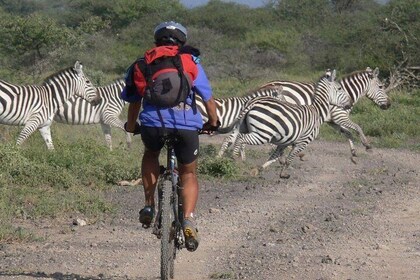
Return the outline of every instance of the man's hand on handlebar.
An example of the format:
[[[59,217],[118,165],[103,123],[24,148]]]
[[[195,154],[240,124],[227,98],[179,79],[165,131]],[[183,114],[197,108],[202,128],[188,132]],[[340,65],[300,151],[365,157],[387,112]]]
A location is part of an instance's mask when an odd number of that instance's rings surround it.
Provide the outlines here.
[[[127,121],[124,125],[125,132],[126,131],[130,133],[133,133],[135,135],[141,134],[141,127],[139,123],[137,122],[135,122],[135,124],[134,129],[130,129],[129,131],[127,124],[127,123]]]
[[[212,135],[217,131],[221,124],[219,120],[218,120],[216,124],[217,125],[212,125],[209,120],[204,124],[202,129],[199,130],[199,134],[205,134]]]

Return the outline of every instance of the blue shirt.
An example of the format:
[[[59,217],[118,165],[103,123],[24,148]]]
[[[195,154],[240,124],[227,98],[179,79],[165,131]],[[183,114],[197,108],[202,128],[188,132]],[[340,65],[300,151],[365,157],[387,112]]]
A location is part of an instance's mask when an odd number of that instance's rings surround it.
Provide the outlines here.
[[[209,81],[201,65],[197,63],[198,71],[197,77],[193,82],[193,87],[186,101],[185,110],[183,105],[179,105],[172,108],[159,108],[150,104],[145,100],[143,100],[143,110],[140,112],[139,117],[140,123],[145,126],[152,127],[158,127],[173,128],[189,130],[197,130],[202,128],[203,120],[201,115],[198,109],[192,106],[194,95],[196,92],[206,103],[212,96],[212,89]],[[131,103],[141,101],[142,97],[138,94],[127,94],[126,86],[121,93],[121,98],[127,102]],[[160,111],[160,118],[158,111]]]

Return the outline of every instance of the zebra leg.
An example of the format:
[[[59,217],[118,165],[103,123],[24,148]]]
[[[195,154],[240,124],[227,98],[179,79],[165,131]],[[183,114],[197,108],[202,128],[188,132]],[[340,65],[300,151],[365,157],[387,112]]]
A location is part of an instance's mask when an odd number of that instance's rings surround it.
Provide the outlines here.
[[[40,124],[40,120],[35,116],[33,116],[25,123],[24,127],[20,133],[16,142],[17,145],[22,145],[25,140],[38,128]]]
[[[262,166],[254,168],[251,169],[250,174],[252,176],[256,176],[263,172],[263,170],[276,161],[279,161],[282,155],[283,155],[284,147],[281,147],[276,145],[276,149],[274,151],[270,156],[268,160]]]
[[[124,130],[126,135],[126,140],[127,148],[130,149],[131,149],[132,140],[131,138],[131,134]]]
[[[287,173],[287,169],[288,169],[291,163],[295,156],[299,154],[301,152],[306,149],[307,143],[301,143],[299,144],[293,145],[292,148],[289,153],[282,168],[280,173],[280,177],[286,179],[290,178],[290,174]]]
[[[221,147],[219,151],[217,156],[218,158],[222,157],[231,144],[235,141],[237,137],[237,133],[236,134],[235,133],[235,132],[231,134],[224,139]]]
[[[39,129],[40,132],[42,137],[43,138],[46,145],[49,150],[54,150],[54,147],[51,135],[50,125],[47,125],[40,128]]]
[[[107,124],[108,126],[112,126],[120,129],[123,130],[126,136],[126,140],[127,148],[130,149],[132,144],[131,133],[126,132],[124,128],[124,124],[118,117],[114,116],[106,116],[106,121],[104,121],[104,124]],[[111,141],[111,136],[110,135],[109,142],[110,141]],[[111,142],[111,147],[110,149],[112,149],[112,144]],[[108,134],[111,135],[111,132]],[[105,132],[104,133],[105,135]]]
[[[260,169],[262,170],[266,168],[270,165],[277,161],[281,162],[280,161],[280,160],[284,152],[285,147],[283,146],[277,146],[273,153],[272,153],[267,161],[262,165]]]
[[[246,160],[245,148],[245,144],[243,144],[240,146],[240,150],[241,160],[244,161]]]
[[[101,127],[104,134],[106,143],[108,147],[110,150],[111,151],[113,150],[112,146],[112,142],[111,129],[110,125],[103,123],[101,123]]]
[[[269,143],[270,139],[272,138],[264,138],[264,136],[259,134],[258,132],[252,132],[248,133],[238,133],[237,139],[236,140],[234,144],[233,155],[235,157],[237,157],[241,150],[244,151],[245,149],[245,145],[261,145]]]
[[[354,163],[354,157],[357,157],[356,150],[354,146],[354,139],[352,134],[349,130],[342,126],[338,124],[333,123],[329,123],[330,126],[337,130],[341,133],[345,135],[348,140],[350,148],[351,154],[351,159]]]
[[[344,128],[348,130],[352,129],[356,131],[360,138],[362,144],[365,146],[366,150],[368,150],[372,148],[363,131],[361,127],[357,124],[353,122],[349,119],[347,119],[347,122],[343,123],[340,124],[340,125],[342,129]]]
[[[235,140],[233,144],[233,150],[232,154],[234,158],[237,158],[240,150],[242,146],[243,145],[244,145],[243,141],[244,141],[242,134],[238,133]]]

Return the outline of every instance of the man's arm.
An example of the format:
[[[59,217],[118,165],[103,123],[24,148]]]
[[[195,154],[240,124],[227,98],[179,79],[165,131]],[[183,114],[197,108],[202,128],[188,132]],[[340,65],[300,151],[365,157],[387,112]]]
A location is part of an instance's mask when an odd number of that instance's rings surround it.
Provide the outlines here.
[[[213,126],[218,126],[218,120],[216,108],[216,103],[213,97],[210,97],[210,99],[204,102],[204,106],[205,106],[208,117],[208,123]]]
[[[131,133],[135,132],[136,125],[140,110],[141,106],[141,101],[136,101],[138,102],[130,103],[129,102],[127,118],[127,123],[125,128],[127,132],[131,132]]]

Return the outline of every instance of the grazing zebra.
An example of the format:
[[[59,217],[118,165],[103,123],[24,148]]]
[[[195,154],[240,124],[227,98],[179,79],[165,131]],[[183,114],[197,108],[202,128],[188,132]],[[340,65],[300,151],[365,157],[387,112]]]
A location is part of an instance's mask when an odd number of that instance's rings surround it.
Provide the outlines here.
[[[110,150],[112,150],[111,126],[119,128],[126,133],[126,142],[129,149],[131,145],[131,134],[126,132],[124,128],[124,123],[119,118],[120,115],[126,103],[119,97],[125,85],[125,81],[123,79],[119,79],[108,85],[103,87],[97,87],[98,94],[101,98],[101,102],[96,106],[94,106],[82,98],[76,97],[71,98],[65,103],[59,109],[54,117],[55,121],[66,124],[73,125],[101,124],[102,130],[105,136],[105,140]]]
[[[320,79],[315,86],[314,99],[312,105],[297,105],[267,97],[262,97],[254,99],[241,113],[237,119],[238,121],[234,129],[234,134],[236,139],[233,153],[236,157],[240,149],[244,144],[257,145],[271,143],[277,146],[275,151],[271,155],[266,163],[261,166],[261,170],[267,167],[274,162],[280,159],[286,147],[292,146],[292,149],[287,157],[280,173],[280,177],[285,178],[291,177],[286,170],[295,156],[306,148],[311,141],[316,138],[319,132],[320,126],[329,116],[330,104],[346,108],[351,107],[351,101],[349,96],[335,80],[336,74],[335,69],[332,73],[328,73]]]
[[[351,131],[351,129],[357,132],[363,145],[369,150],[371,147],[360,126],[350,120],[349,116],[352,108],[362,96],[366,96],[378,105],[383,110],[390,108],[390,101],[384,90],[383,84],[378,77],[380,69],[376,68],[373,72],[369,67],[364,71],[355,72],[341,79],[340,83],[343,89],[349,94],[353,104],[350,109],[345,109],[332,105],[330,108],[330,116],[325,121],[330,125],[344,134],[347,138],[349,142],[351,154],[351,160],[355,163],[356,152],[353,141],[354,141]],[[293,104],[308,105],[313,103],[314,84],[310,83],[283,81],[274,81],[266,84],[261,87],[277,85],[282,86],[283,89],[282,94],[285,100]],[[222,156],[228,147],[232,140],[228,136],[223,143],[218,155]],[[244,155],[243,151],[240,152]]]
[[[235,123],[236,119],[240,113],[246,106],[246,104],[253,100],[254,98],[264,96],[270,96],[275,98],[282,99],[282,96],[278,93],[282,92],[282,87],[278,85],[272,86],[267,86],[251,92],[244,96],[240,96],[225,98],[215,98],[217,113],[218,117],[221,124],[218,130],[218,133],[227,133],[231,131]],[[196,94],[196,101],[197,107],[203,117],[203,121],[206,122],[208,119],[207,113],[204,106],[204,103],[200,97]]]
[[[38,128],[47,145],[48,149],[54,149],[52,142],[48,141],[47,137],[51,123],[56,112],[67,100],[73,96],[79,96],[94,104],[100,103],[100,99],[95,88],[90,82],[83,72],[82,68],[82,64],[76,61],[74,67],[70,67],[54,74],[48,78],[44,84],[40,85],[15,85],[4,81],[0,81],[0,123],[8,125],[25,125],[17,139],[17,145],[20,145]]]

